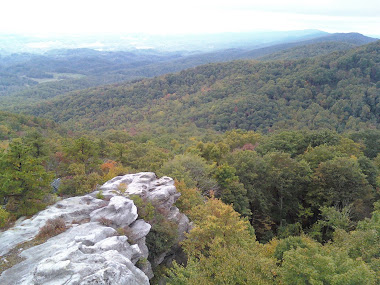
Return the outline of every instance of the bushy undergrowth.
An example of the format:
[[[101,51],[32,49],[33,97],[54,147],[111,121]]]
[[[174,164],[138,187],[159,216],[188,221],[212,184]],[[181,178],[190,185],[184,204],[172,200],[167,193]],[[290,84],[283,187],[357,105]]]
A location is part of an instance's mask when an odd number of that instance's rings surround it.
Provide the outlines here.
[[[168,251],[175,243],[177,238],[177,232],[178,228],[177,224],[169,220],[164,216],[159,213],[156,217],[151,229],[149,233],[146,237],[146,244],[149,250],[149,255],[148,260],[152,261],[157,257],[164,252]]]
[[[57,218],[53,219],[49,219],[46,223],[42,228],[40,228],[37,238],[42,239],[46,239],[57,235],[63,232],[67,229],[66,226],[64,219],[60,218]]]
[[[0,209],[0,228],[4,227],[7,223],[9,218],[9,213],[5,210],[1,208]]]
[[[134,201],[135,204],[138,209],[138,213],[139,217],[150,223],[152,227],[150,231],[146,237],[146,244],[149,250],[149,256],[147,260],[152,261],[156,258],[161,254],[170,249],[175,243],[177,239],[178,231],[178,225],[174,222],[169,220],[168,217],[169,212],[164,208],[162,208],[157,205],[146,199],[136,195],[132,195],[130,198]]]

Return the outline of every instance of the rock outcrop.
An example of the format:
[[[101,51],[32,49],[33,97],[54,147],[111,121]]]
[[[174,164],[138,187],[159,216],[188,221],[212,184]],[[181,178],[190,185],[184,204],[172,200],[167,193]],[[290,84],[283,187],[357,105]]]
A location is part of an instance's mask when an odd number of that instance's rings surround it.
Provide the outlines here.
[[[149,284],[149,280],[153,275],[150,262],[146,260],[149,254],[145,240],[151,229],[151,225],[138,217],[136,205],[128,196],[137,195],[164,208],[167,218],[178,225],[178,241],[184,238],[184,233],[188,231],[190,226],[189,221],[174,205],[180,194],[176,192],[173,179],[166,177],[157,179],[154,173],[145,172],[116,177],[100,187],[104,199],[97,199],[99,191],[80,197],[74,197],[63,200],[30,218],[19,222],[12,228],[0,234],[0,254],[2,258],[2,264],[6,264],[6,259],[11,255],[18,254],[20,258],[19,262],[2,273],[0,277],[0,284],[6,285],[19,284]],[[24,249],[18,248],[33,242],[40,230],[49,220],[57,218],[64,219],[67,230],[49,239],[44,243]],[[174,247],[154,260],[154,266],[172,258],[178,248]],[[123,232],[124,228],[128,228],[128,235]]]

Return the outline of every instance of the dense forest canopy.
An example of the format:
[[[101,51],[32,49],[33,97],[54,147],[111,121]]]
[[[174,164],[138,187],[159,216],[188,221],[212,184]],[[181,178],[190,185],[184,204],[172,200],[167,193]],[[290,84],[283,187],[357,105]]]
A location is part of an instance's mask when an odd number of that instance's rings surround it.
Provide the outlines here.
[[[6,110],[15,105],[29,106],[30,104],[42,101],[70,91],[124,81],[156,76],[214,62],[223,62],[240,59],[256,59],[260,60],[277,59],[298,59],[327,54],[332,52],[345,50],[375,41],[375,38],[367,37],[357,33],[341,34],[329,34],[316,31],[304,34],[298,30],[299,35],[294,38],[289,34],[284,39],[259,45],[236,46],[232,43],[227,44],[223,49],[211,52],[205,52],[201,50],[191,51],[161,51],[149,49],[133,49],[126,51],[99,51],[86,48],[78,49],[65,49],[51,50],[41,54],[21,53],[0,55],[0,108]]]
[[[2,166],[0,196],[4,207],[0,212],[2,226],[21,215],[30,215],[54,201],[56,195],[63,196],[79,195],[93,190],[97,185],[125,172],[154,171],[159,175],[168,175],[178,180],[177,189],[183,194],[176,205],[194,221],[196,226],[183,246],[190,259],[186,268],[176,264],[168,274],[170,284],[178,284],[179,280],[184,280],[185,284],[194,284],[198,278],[207,284],[216,284],[214,278],[227,278],[231,280],[243,276],[243,285],[252,282],[265,282],[271,285],[277,280],[285,284],[293,284],[294,280],[331,280],[335,278],[372,284],[378,271],[378,206],[372,204],[379,199],[380,167],[380,130],[369,130],[339,134],[331,130],[307,131],[280,131],[265,135],[251,131],[235,130],[203,137],[190,133],[183,139],[184,143],[174,139],[170,134],[157,134],[143,133],[132,136],[123,131],[108,131],[96,136],[75,134],[62,130],[57,133],[55,123],[33,117],[2,113],[1,128],[3,132],[0,162]],[[231,262],[225,264],[227,277],[213,271],[215,262],[220,262],[227,257]],[[54,177],[61,179],[61,185],[55,194],[50,183]],[[321,269],[327,261],[335,266],[326,272]],[[153,233],[160,239],[166,238],[166,231]],[[323,259],[313,263],[304,262],[318,256]],[[308,276],[309,270],[317,270],[318,275]],[[301,262],[305,267],[292,267]],[[212,197],[204,202],[206,196]],[[162,229],[158,223],[157,229]]]
[[[362,128],[378,128],[380,108],[379,90],[380,70],[380,41],[345,52],[338,52],[325,56],[308,59],[264,62],[250,61],[235,61],[227,63],[211,64],[151,79],[144,79],[138,82],[105,86],[66,94],[31,108],[21,108],[17,110],[48,118],[76,129],[91,129],[104,130],[108,128],[127,129],[132,127],[141,129],[145,125],[154,126],[177,127],[191,122],[201,128],[212,128],[218,131],[224,131],[236,128],[250,130],[258,130],[266,132],[278,129],[317,129],[328,128],[341,132],[345,130],[358,130]]]

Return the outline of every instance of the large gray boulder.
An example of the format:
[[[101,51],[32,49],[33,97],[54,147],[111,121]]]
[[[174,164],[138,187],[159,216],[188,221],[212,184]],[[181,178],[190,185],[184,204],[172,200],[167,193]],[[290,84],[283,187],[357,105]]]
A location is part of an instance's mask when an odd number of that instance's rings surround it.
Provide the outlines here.
[[[105,183],[100,189],[105,197],[111,197],[117,193],[125,196],[136,195],[143,197],[164,209],[168,214],[168,218],[178,224],[179,241],[183,240],[185,232],[189,231],[191,226],[187,216],[179,212],[178,208],[173,205],[180,196],[180,194],[176,190],[173,179],[165,176],[158,179],[154,172],[142,172],[135,174],[130,174],[116,177]]]
[[[111,224],[115,227],[124,227],[129,225],[136,220],[137,216],[137,209],[132,200],[129,199],[122,196],[115,196],[110,199],[109,204],[105,207],[95,210],[90,213],[91,221],[98,221],[104,219],[109,220]]]
[[[131,195],[138,195],[152,202],[162,208],[168,213],[166,217],[178,224],[178,241],[182,240],[190,227],[189,220],[174,205],[180,194],[176,192],[173,179],[166,177],[157,179],[154,173],[144,172],[116,177],[100,187],[105,200],[97,199],[97,191],[87,195],[65,199],[48,208],[29,219],[21,220],[12,228],[0,234],[0,255],[4,264],[11,253],[15,255],[15,248],[35,239],[41,227],[45,225],[49,219],[61,218],[66,222],[67,230],[49,239],[44,243],[25,249],[18,249],[19,263],[1,273],[0,284],[5,285],[26,284],[116,284],[149,284],[149,279],[153,277],[151,264],[146,260],[149,255],[148,249],[145,243],[146,238],[152,226],[142,219],[138,219],[137,209],[132,200],[127,197]],[[166,253],[161,254],[159,260],[155,261],[154,266],[172,257],[179,248],[175,247]],[[122,228],[128,228],[128,235],[123,235]],[[139,260],[143,260],[139,269],[136,264]]]

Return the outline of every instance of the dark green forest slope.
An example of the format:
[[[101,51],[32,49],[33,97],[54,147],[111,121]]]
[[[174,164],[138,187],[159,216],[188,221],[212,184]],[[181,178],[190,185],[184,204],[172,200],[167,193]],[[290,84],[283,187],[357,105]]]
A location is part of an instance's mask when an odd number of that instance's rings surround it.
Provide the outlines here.
[[[247,61],[236,61],[225,63],[204,65],[175,74],[170,74],[152,79],[145,79],[138,82],[105,86],[69,93],[42,104],[26,109],[19,108],[18,112],[27,112],[34,115],[52,119],[75,129],[92,129],[103,130],[109,128],[123,129],[132,127],[137,128],[148,125],[174,127],[190,123],[202,128],[212,128],[218,131],[223,131],[236,128],[251,130],[271,131],[277,129],[317,129],[326,128],[340,131],[364,128],[379,128],[380,115],[380,41],[345,52],[336,52],[326,56],[308,59],[267,62]]]
[[[321,43],[316,43],[305,45],[299,46],[292,48],[283,50],[259,57],[258,60],[278,60],[293,59],[297,59],[308,58],[328,54],[337,51],[343,51],[351,49],[355,47],[356,45],[350,43],[342,42],[319,42]]]
[[[270,59],[279,59],[302,58],[330,53],[330,52],[349,49],[349,48],[366,44],[376,41],[376,38],[367,37],[358,33],[335,33],[311,39],[298,42],[285,43],[271,46],[250,51],[244,53],[241,58]],[[296,56],[293,52],[300,49],[303,50],[303,49],[311,51],[308,53],[301,53]],[[281,53],[281,58],[277,55]],[[287,55],[289,51],[291,55]],[[273,53],[276,56],[272,56]]]
[[[108,51],[99,51],[88,49],[72,49],[54,50],[41,54],[19,53],[21,54],[0,55],[0,109],[9,110],[13,105],[25,106],[72,91],[82,89],[129,80],[156,76],[214,62],[223,62],[240,59],[257,59],[261,60],[284,59],[297,59],[327,54],[334,51],[346,50],[356,46],[362,45],[377,40],[357,33],[349,33],[347,34],[333,34],[320,36],[307,40],[297,40],[289,38],[287,42],[281,44],[267,43],[268,46],[235,47],[212,52],[195,51],[191,52],[162,52],[154,50]]]

